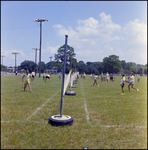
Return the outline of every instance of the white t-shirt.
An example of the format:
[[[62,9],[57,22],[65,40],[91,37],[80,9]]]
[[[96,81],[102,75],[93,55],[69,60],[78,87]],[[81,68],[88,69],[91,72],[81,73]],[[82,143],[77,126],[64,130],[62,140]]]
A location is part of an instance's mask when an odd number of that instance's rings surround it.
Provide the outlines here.
[[[94,75],[94,79],[96,80],[97,79],[97,75]]]
[[[29,79],[30,75],[31,74],[26,75],[28,74],[25,74],[25,81],[31,80]]]
[[[122,77],[120,85],[121,84],[124,82],[125,82],[125,77]]]
[[[109,74],[106,74],[106,79],[109,79]]]
[[[132,76],[134,75],[130,76],[130,81],[133,82],[134,80],[134,76]]]

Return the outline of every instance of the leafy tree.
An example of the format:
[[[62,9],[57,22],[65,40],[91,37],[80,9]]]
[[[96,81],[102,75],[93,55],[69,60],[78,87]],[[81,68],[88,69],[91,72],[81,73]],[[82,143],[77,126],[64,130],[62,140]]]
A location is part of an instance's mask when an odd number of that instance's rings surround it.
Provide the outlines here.
[[[126,63],[123,59],[121,62],[123,70],[126,69]]]
[[[131,71],[135,74],[137,74],[137,72],[138,70],[136,65],[131,67]]]
[[[46,69],[46,65],[42,60],[41,65],[41,74],[42,72],[43,74]]]
[[[115,73],[119,72],[122,66],[122,65],[119,59],[119,56],[113,55],[108,56],[110,57],[106,57],[103,59],[104,71],[104,72]]]
[[[77,68],[80,73],[81,73],[85,72],[86,66],[86,65],[83,61],[79,61],[77,64]]]
[[[72,64],[76,66],[76,59],[73,58],[77,55],[74,53],[74,48],[69,46],[68,44],[67,46],[66,61],[66,70],[65,71],[66,73],[69,72],[70,68],[71,68]],[[65,43],[64,45],[60,47],[57,51],[57,54],[54,55],[55,59],[56,62],[61,63],[63,64],[64,60],[64,55],[65,47]]]
[[[144,67],[144,74],[147,74],[147,67]]]
[[[137,73],[142,75],[143,73],[144,75],[144,68],[145,67],[141,66],[138,68],[138,72]]]
[[[31,72],[36,69],[36,65],[35,62],[27,60],[26,60],[22,62],[20,66],[18,66],[18,69],[21,70],[22,69],[29,70],[29,72]]]
[[[48,62],[46,65],[46,69],[52,69],[54,65],[54,61],[50,61],[52,62]]]
[[[57,52],[58,53],[54,55],[56,61],[59,62],[63,63],[64,62],[64,58],[65,44],[59,48]],[[74,48],[69,46],[68,44],[67,46],[67,50],[66,59],[66,63],[70,64],[71,63],[71,59],[75,57],[76,55],[74,52]]]
[[[7,66],[1,65],[1,71],[7,71]]]

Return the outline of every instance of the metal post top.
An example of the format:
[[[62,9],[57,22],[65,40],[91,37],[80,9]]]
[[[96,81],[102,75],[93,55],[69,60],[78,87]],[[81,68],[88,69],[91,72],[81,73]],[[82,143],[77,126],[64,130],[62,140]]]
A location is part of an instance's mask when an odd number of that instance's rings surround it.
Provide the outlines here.
[[[67,37],[68,37],[68,35],[64,35]]]
[[[14,52],[11,53],[14,54],[18,54],[20,53]]]
[[[46,19],[35,19],[32,21],[40,22],[45,21],[49,21]]]
[[[37,48],[32,48],[32,49],[36,50],[40,50]]]

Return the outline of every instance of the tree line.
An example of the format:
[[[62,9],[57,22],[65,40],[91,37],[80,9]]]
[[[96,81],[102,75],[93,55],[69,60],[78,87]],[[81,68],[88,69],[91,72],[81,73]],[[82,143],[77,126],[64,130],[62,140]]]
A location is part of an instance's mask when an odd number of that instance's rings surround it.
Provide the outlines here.
[[[74,48],[67,45],[66,64],[66,68],[65,72],[67,73],[72,69],[73,71],[77,70],[81,73],[91,74],[91,73],[95,74],[93,73],[101,74],[101,72],[107,73],[106,72],[115,74],[120,73],[131,74],[129,73],[134,72],[134,74],[147,74],[147,64],[145,65],[135,64],[137,63],[131,62],[125,62],[125,60],[119,60],[119,56],[113,55],[111,55],[108,57],[103,58],[103,62],[97,61],[99,62],[88,62],[84,63],[82,60],[78,62],[77,61],[76,57],[76,53],[74,52]],[[57,50],[57,54],[54,55],[54,61],[49,61],[51,62],[45,63],[43,60],[41,63],[41,73],[42,73],[47,69],[49,70],[54,69],[58,71],[56,72],[62,72],[62,70],[64,59],[64,53],[65,45],[63,45]],[[25,60],[18,66],[18,70],[24,69],[27,70],[28,68],[29,72],[32,72],[34,69],[37,73],[38,67],[39,69],[39,64],[35,64],[35,62],[29,60]],[[5,71],[7,67],[6,66],[2,66],[3,71]]]

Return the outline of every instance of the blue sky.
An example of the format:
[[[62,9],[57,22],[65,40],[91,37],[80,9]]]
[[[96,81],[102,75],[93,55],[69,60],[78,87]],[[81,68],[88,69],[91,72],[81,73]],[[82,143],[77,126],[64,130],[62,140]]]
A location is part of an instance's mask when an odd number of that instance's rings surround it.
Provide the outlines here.
[[[68,45],[74,48],[77,61],[92,62],[98,61],[103,62],[103,58],[113,54],[119,56],[119,60],[124,60],[127,62],[134,62],[137,64],[141,64],[145,65],[147,62],[147,1],[1,1],[1,55],[5,56],[3,59],[3,65],[10,66],[15,66],[15,57],[11,52],[18,52],[17,59],[17,66],[25,60],[35,61],[35,51],[31,48],[39,48],[40,38],[40,23],[32,21],[35,19],[39,19],[43,18],[48,19],[48,22],[42,22],[42,51],[41,60],[46,63],[50,61],[50,56],[54,61],[54,54],[56,54],[59,47],[65,44],[65,35],[68,35]],[[37,61],[39,61],[39,50],[37,56]]]

